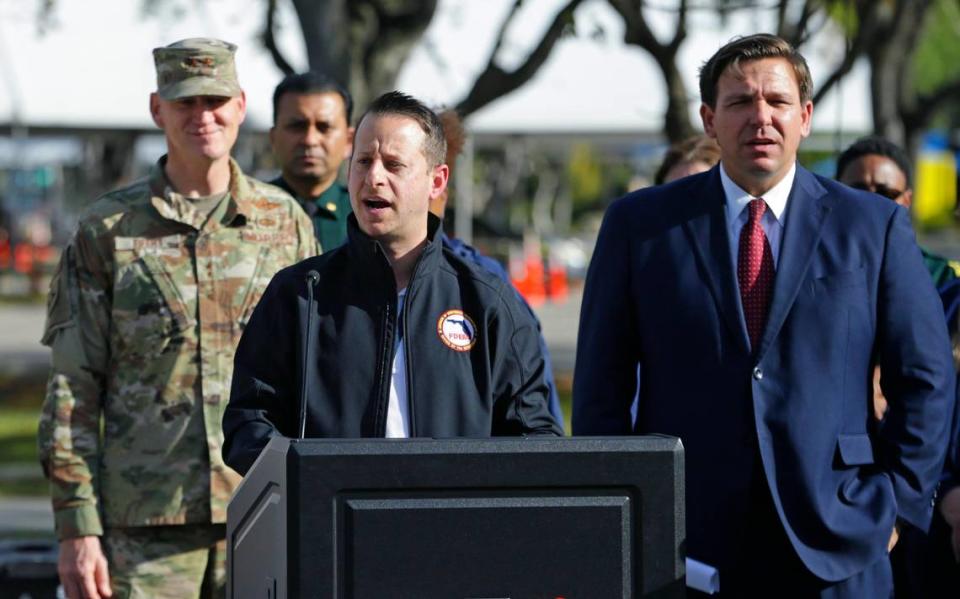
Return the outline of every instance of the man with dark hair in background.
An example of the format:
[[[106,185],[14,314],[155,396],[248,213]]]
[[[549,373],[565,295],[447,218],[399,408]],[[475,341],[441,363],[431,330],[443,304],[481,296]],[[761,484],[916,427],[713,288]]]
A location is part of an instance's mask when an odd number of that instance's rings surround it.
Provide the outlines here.
[[[268,135],[281,170],[281,176],[271,182],[293,195],[307,212],[314,224],[316,236],[323,250],[332,249],[342,244],[346,237],[346,219],[351,210],[347,188],[337,181],[340,165],[351,154],[354,128],[350,126],[353,104],[350,94],[340,83],[325,75],[313,71],[287,76],[276,86],[273,97],[273,111],[274,123]]]
[[[587,277],[582,309],[574,387],[573,434],[663,433],[681,437],[685,450],[688,557],[718,567],[721,597],[889,597],[893,587],[888,553],[898,517],[924,529],[930,521],[933,496],[943,459],[954,390],[954,374],[942,306],[924,268],[907,213],[900,207],[808,172],[797,164],[797,148],[811,130],[813,85],[805,60],[785,39],[759,34],[736,39],[719,49],[700,70],[703,129],[721,146],[721,163],[709,171],[635,192],[615,202],[606,213]],[[870,375],[876,355],[884,373],[883,386],[895,396],[883,430],[877,430],[869,413]],[[629,411],[635,394],[639,393],[636,418]]]
[[[245,473],[273,436],[298,436],[300,417],[305,419],[305,437],[472,437],[563,433],[548,410],[548,392],[535,322],[506,282],[443,249],[440,220],[429,212],[430,202],[444,192],[449,174],[443,129],[435,113],[415,99],[395,91],[376,98],[359,122],[349,172],[349,189],[353,212],[348,221],[348,243],[282,271],[274,278],[250,321],[236,353],[232,397],[224,415],[226,463]],[[299,414],[301,383],[307,395],[306,414]]]
[[[869,136],[857,140],[838,157],[835,178],[846,185],[875,193],[894,201],[909,211],[911,207],[913,197],[911,167],[907,153],[894,143],[880,136]],[[940,287],[946,283],[957,278],[959,265],[920,247],[923,259],[936,287]]]

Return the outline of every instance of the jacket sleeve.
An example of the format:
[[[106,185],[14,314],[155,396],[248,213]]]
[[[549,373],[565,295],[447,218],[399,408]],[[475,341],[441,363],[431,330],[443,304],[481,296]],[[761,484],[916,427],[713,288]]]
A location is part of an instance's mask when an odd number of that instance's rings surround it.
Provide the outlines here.
[[[97,237],[81,224],[73,241],[64,251],[51,284],[43,343],[51,348],[52,367],[42,408],[38,432],[38,451],[43,471],[49,479],[57,534],[60,539],[103,534],[103,529],[98,510],[98,470],[100,461],[102,406],[109,352],[109,332],[111,297],[111,261],[105,258],[108,249],[98,247]]]
[[[622,199],[612,205],[605,216],[588,271],[581,309],[574,380],[572,428],[574,435],[627,435],[632,433],[633,425],[630,409],[638,387],[638,346],[636,321],[631,291],[630,217],[625,214],[628,200]]]
[[[272,280],[254,311],[242,335],[235,354],[230,399],[223,416],[224,445],[223,456],[225,463],[242,475],[246,474],[270,439],[277,436],[294,434],[299,369],[296,362],[300,353],[295,349],[300,337],[296,315],[298,296],[281,283],[286,270],[282,270]]]
[[[564,431],[549,410],[549,387],[545,376],[546,370],[544,357],[540,350],[538,330],[534,318],[523,309],[511,290],[509,283],[505,283],[501,295],[501,316],[496,319],[495,326],[497,330],[497,354],[493,360],[495,372],[492,436],[520,436],[544,434],[562,436]]]
[[[952,407],[955,400],[955,374],[942,306],[923,265],[906,212],[898,207],[890,221],[878,285],[877,340],[881,370],[881,387],[890,404],[880,435],[882,442],[882,462],[893,482],[899,517],[926,531],[931,516],[934,491],[940,479],[952,417]]]

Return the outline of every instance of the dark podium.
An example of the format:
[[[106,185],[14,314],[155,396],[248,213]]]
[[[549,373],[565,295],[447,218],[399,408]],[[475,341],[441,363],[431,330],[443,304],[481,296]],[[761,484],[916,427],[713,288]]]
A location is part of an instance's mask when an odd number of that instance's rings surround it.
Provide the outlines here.
[[[645,437],[564,438],[291,440],[274,438],[242,482],[228,508],[228,596],[233,598],[428,599],[592,599],[684,596],[683,450],[678,438],[649,436]]]

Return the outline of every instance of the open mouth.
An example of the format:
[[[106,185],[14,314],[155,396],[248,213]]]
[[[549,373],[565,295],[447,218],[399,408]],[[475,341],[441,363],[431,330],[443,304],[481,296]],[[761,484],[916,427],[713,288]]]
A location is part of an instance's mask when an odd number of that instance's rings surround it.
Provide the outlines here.
[[[386,201],[378,198],[363,199],[363,203],[367,208],[375,210],[385,209],[389,208],[390,204]]]

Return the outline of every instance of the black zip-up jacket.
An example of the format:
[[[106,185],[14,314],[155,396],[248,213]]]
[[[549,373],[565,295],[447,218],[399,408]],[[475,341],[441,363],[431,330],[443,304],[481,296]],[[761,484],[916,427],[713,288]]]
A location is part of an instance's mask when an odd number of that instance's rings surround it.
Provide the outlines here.
[[[442,438],[563,433],[548,410],[548,395],[536,324],[506,283],[444,249],[439,232],[440,220],[430,216],[428,243],[417,261],[408,285],[402,313],[397,319],[397,292],[393,272],[381,245],[360,231],[352,214],[348,221],[348,242],[335,250],[284,269],[273,278],[246,327],[236,352],[231,397],[223,418],[225,462],[245,474],[272,436],[297,436],[301,379],[307,390],[306,438],[384,437],[396,334],[402,334],[404,342],[411,436]],[[312,303],[308,306],[307,279],[311,270],[319,274]],[[308,350],[304,341],[308,310],[313,311]],[[301,377],[304,352],[309,352],[305,376]]]

